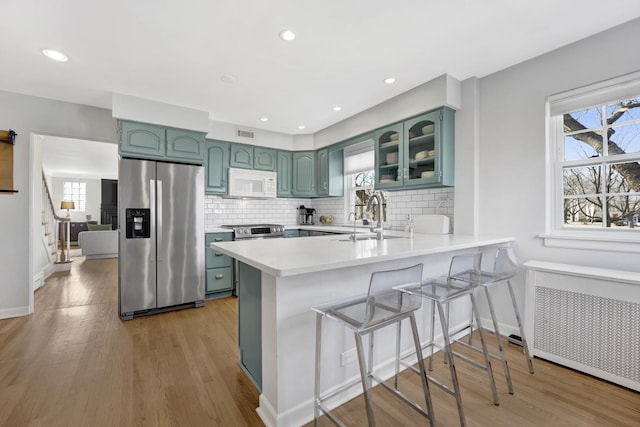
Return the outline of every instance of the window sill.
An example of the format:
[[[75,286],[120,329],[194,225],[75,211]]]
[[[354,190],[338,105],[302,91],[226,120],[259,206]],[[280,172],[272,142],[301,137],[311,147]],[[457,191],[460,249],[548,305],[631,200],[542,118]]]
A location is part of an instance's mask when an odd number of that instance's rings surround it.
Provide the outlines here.
[[[569,232],[556,231],[545,234],[540,234],[538,237],[542,238],[546,247],[552,247],[591,250],[609,251],[631,253],[640,253],[640,233],[631,235],[627,234],[623,236],[613,236],[608,233],[604,236],[603,233]]]

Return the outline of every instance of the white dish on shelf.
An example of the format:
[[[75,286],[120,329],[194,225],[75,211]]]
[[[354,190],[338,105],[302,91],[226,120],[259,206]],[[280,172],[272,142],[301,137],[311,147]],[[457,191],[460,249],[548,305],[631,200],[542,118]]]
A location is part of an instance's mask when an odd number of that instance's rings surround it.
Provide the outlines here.
[[[397,181],[394,179],[382,179],[381,177],[380,182],[381,183],[394,183]]]
[[[392,142],[398,141],[399,137],[399,134],[397,133],[390,135],[389,139],[391,140],[389,141],[394,141]]]
[[[430,134],[434,132],[434,125],[432,124],[431,124],[424,126],[422,129],[422,134],[425,135]]]
[[[425,171],[421,173],[421,178],[431,178],[435,176],[435,171]]]
[[[398,161],[398,154],[397,152],[393,152],[391,153],[387,153],[386,156],[386,160],[387,164],[396,164]]]
[[[390,141],[388,142],[387,142],[380,144],[380,147],[383,148],[391,146],[396,146],[398,145],[398,141]]]
[[[416,152],[415,158],[416,160],[420,160],[425,158],[428,157],[428,151],[426,150],[422,151],[421,151],[417,153]]]
[[[394,180],[395,178],[395,176],[393,175],[381,175],[380,178],[382,180]]]
[[[436,153],[436,150],[429,150],[427,154],[428,154],[428,157],[434,157]]]

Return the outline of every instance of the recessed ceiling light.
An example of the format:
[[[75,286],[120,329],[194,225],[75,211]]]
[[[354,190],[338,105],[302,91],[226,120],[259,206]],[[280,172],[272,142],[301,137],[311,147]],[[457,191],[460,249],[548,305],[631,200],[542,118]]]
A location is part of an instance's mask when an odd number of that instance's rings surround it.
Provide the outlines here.
[[[303,125],[299,125],[297,128],[300,130],[304,130],[305,128],[305,126]]]
[[[396,79],[392,77],[388,77],[390,78],[386,78],[384,81],[385,84],[391,84],[395,83]]]
[[[296,35],[292,30],[282,30],[279,34],[279,36],[282,40],[287,41],[291,41],[295,39]]]
[[[66,55],[58,51],[50,49],[44,49],[43,48],[42,53],[49,58],[55,61],[62,62],[67,62],[69,59]]]
[[[334,106],[333,109],[335,111],[340,111],[341,109],[341,107],[339,106]]]
[[[266,117],[262,117],[261,116],[260,121],[265,122],[267,122],[269,119]]]

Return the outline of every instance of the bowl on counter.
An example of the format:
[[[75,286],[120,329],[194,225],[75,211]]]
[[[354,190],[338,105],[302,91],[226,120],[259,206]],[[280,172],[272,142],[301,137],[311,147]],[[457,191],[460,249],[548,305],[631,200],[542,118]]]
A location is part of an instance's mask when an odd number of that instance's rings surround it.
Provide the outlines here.
[[[320,216],[319,220],[321,224],[326,225],[332,224],[334,220],[332,216],[330,215],[326,215],[328,216]]]
[[[394,164],[398,162],[398,153],[394,152],[395,153],[390,153],[386,154],[386,160],[387,164]]]

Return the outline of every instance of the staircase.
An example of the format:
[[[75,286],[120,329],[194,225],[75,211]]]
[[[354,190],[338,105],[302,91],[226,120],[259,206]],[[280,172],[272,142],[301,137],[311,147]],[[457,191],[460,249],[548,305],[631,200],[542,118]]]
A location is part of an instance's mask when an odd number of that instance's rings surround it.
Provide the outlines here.
[[[61,217],[56,214],[47,182],[44,173],[42,175],[42,217],[43,243],[46,247],[46,251],[50,262],[54,264],[54,271],[67,271],[71,269],[70,246],[70,242],[65,240],[65,234],[69,236],[69,218]],[[59,233],[61,223],[65,224],[66,229],[66,233]]]

